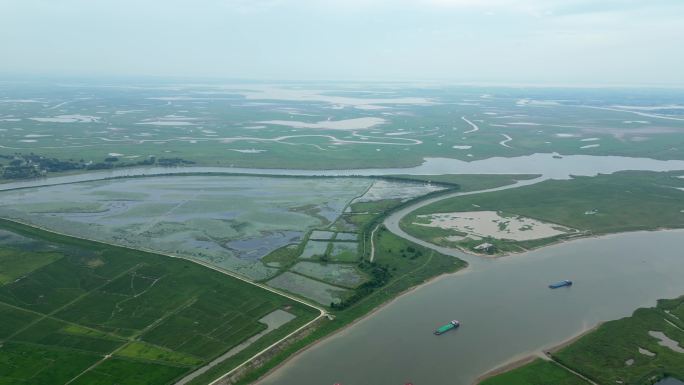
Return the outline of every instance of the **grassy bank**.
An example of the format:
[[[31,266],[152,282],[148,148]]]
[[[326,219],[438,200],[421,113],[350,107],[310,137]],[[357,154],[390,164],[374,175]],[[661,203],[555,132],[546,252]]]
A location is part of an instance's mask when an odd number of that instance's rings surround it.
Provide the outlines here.
[[[480,385],[510,385],[582,384],[587,383],[564,366],[601,385],[623,384],[628,385],[650,385],[665,377],[684,379],[684,352],[677,350],[684,347],[684,296],[675,299],[660,300],[655,308],[642,308],[635,311],[632,316],[606,323],[571,344],[551,353],[554,362],[538,360],[505,373],[483,380]],[[671,347],[661,344],[659,339],[649,333],[660,332],[673,341]]]
[[[489,378],[481,382],[480,385],[546,385],[550,384],[557,385],[589,385],[589,383],[555,363],[538,358],[532,362],[523,366]]]
[[[401,221],[402,228],[409,233],[437,244],[470,248],[475,244],[487,241],[495,244],[500,251],[519,251],[545,245],[568,237],[564,236],[520,242],[489,238],[476,242],[466,240],[462,242],[449,242],[445,238],[451,235],[464,235],[451,230],[444,230],[416,225],[418,215],[466,211],[497,211],[507,215],[519,215],[569,227],[580,231],[569,236],[602,234],[629,231],[684,227],[684,201],[684,180],[674,173],[638,172],[621,172],[614,174],[591,177],[578,177],[568,180],[551,180],[519,188],[442,200],[416,210]]]

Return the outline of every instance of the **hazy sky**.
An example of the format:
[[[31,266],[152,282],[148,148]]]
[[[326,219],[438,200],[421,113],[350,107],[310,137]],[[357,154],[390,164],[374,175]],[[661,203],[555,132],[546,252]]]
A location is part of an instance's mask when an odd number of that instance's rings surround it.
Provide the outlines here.
[[[684,85],[684,0],[266,0],[0,0],[0,74],[146,75],[263,79],[368,80],[446,80],[459,82],[586,84],[643,84]]]

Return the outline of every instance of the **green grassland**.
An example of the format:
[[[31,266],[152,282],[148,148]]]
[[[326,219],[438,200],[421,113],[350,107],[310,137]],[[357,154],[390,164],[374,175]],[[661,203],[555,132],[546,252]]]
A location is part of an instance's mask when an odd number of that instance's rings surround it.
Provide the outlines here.
[[[0,285],[8,283],[20,277],[25,274],[30,272],[61,258],[61,254],[50,252],[27,252],[17,248],[5,248],[0,250]]]
[[[486,379],[479,383],[481,385],[574,385],[588,385],[589,383],[572,373],[553,362],[537,359],[532,362],[523,366]]]
[[[16,261],[20,268],[12,268],[14,280],[3,282],[0,288],[0,384],[59,384],[74,379],[73,384],[169,384],[266,328],[257,320],[275,310],[283,309],[296,315],[295,319],[263,337],[240,353],[240,357],[255,353],[259,346],[272,343],[283,335],[315,317],[317,311],[289,299],[188,261],[58,235],[6,221],[0,221],[1,228],[32,239],[35,251],[27,247]],[[3,258],[3,268],[12,266],[12,258]],[[3,253],[15,253],[11,247],[0,245]],[[40,252],[47,245],[52,250],[47,257]],[[237,364],[236,357],[232,357],[228,366]]]
[[[669,347],[660,345],[657,339],[649,335],[649,331],[659,331],[678,343],[680,347],[684,345],[684,296],[675,299],[660,300],[655,308],[642,308],[635,311],[632,316],[604,323],[595,330],[556,352],[551,353],[552,359],[559,363],[538,360],[526,365],[484,380],[481,385],[509,385],[586,384],[583,380],[562,366],[569,368],[601,385],[623,384],[628,385],[650,385],[665,377],[673,377],[684,380],[684,364],[683,353],[674,351]],[[653,355],[647,355],[639,352],[639,348],[648,350]]]
[[[665,228],[684,228],[684,190],[684,180],[674,173],[638,172],[621,172],[613,174],[590,177],[578,177],[568,180],[551,180],[532,185],[514,189],[446,199],[418,209],[403,219],[401,225],[403,229],[413,235],[438,244],[468,248],[475,244],[447,243],[442,237],[450,235],[462,235],[452,231],[415,225],[418,215],[464,211],[492,210],[511,215],[520,215],[573,228],[585,235]],[[486,241],[494,243],[502,251],[520,251],[548,244],[568,236],[550,238],[519,242],[486,239],[475,243]]]

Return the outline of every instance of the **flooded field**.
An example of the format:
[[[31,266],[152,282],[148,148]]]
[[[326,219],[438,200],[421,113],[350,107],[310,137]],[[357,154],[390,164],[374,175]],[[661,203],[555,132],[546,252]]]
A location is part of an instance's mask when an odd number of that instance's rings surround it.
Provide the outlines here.
[[[351,201],[366,194],[377,178],[325,178],[246,176],[215,176],[165,176],[113,179],[22,189],[0,192],[0,216],[15,219],[67,234],[115,244],[161,252],[204,261],[255,280],[265,281],[270,285],[325,305],[343,300],[353,289],[366,281],[367,277],[354,266],[359,260],[358,233],[327,230],[342,214]],[[289,248],[301,262],[292,264],[262,258],[275,251],[280,252]],[[407,182],[407,195],[415,194],[415,183]],[[393,183],[393,194],[400,196],[401,182]],[[368,200],[384,198],[374,195]]]
[[[298,294],[324,305],[328,305],[333,302],[338,302],[351,291],[346,289],[331,285],[300,275],[288,271],[274,278],[267,282],[269,286],[275,287],[293,293]]]
[[[309,240],[306,244],[300,257],[303,259],[307,259],[324,256],[326,252],[328,245],[328,241],[323,241]]]
[[[291,270],[295,272],[340,286],[349,287],[355,287],[364,282],[367,278],[362,273],[358,271],[354,265],[344,264],[319,264],[319,263],[303,261],[296,264]]]
[[[74,235],[133,247],[151,249],[203,260],[254,279],[265,279],[276,273],[277,269],[265,266],[259,259],[272,251],[287,244],[299,242],[307,231],[333,223],[351,199],[362,194],[373,180],[358,178],[331,178],[320,180],[304,178],[226,177],[184,176],[143,178],[90,182],[4,192],[0,203],[0,215]],[[311,254],[325,253],[327,241]]]

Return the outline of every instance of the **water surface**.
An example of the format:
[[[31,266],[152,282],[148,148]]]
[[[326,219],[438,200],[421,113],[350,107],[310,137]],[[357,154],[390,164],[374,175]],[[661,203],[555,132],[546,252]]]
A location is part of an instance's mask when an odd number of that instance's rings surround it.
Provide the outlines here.
[[[684,294],[684,259],[681,252],[683,230],[674,231],[629,233],[598,238],[578,240],[519,255],[495,259],[482,259],[466,270],[436,281],[400,298],[354,326],[309,349],[259,383],[263,385],[319,385],[339,383],[346,385],[394,385],[407,383],[437,385],[468,385],[480,375],[495,367],[543,348],[548,348],[600,322],[630,315],[638,307],[653,306],[658,298],[675,297]],[[433,329],[453,319],[462,321],[461,329],[440,336],[433,336]],[[546,285],[562,279],[572,279],[576,284],[569,288],[549,290]]]

